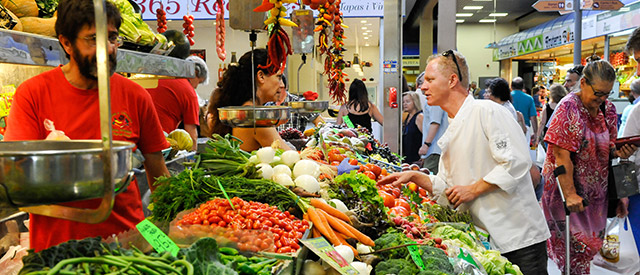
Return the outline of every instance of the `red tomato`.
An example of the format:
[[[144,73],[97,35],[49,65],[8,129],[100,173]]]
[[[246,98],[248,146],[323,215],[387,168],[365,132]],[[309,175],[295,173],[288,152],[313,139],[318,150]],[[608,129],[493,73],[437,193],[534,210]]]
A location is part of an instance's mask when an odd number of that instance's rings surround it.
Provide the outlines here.
[[[339,166],[340,163],[337,161],[332,161],[331,164],[333,166]]]
[[[384,203],[385,206],[390,208],[393,207],[394,207],[395,202],[395,198],[390,194],[384,191],[378,191],[380,195],[383,199]]]
[[[380,176],[382,170],[378,165],[371,163],[367,164],[367,166],[368,170],[374,173],[376,177]]]
[[[396,198],[399,198],[401,194],[401,192],[399,188],[391,188],[390,190],[392,195]]]
[[[389,214],[391,214],[397,216],[405,217],[409,215],[409,211],[403,207],[401,206],[395,206],[390,209]]]
[[[349,160],[349,164],[352,165],[358,165],[358,161],[357,160],[352,158],[352,159]]]
[[[394,207],[398,207],[399,206],[404,208],[409,212],[411,211],[410,206],[410,205],[405,199],[399,198],[397,199],[395,199]]]
[[[365,171],[364,174],[365,175],[371,179],[374,180],[376,179],[376,175],[373,172],[369,171]]]

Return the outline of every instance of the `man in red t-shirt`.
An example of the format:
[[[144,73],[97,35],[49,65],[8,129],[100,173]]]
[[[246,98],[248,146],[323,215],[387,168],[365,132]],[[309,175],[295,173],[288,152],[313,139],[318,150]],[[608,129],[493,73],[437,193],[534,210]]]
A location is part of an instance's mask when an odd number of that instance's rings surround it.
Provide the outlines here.
[[[69,63],[31,78],[20,85],[15,94],[13,104],[10,111],[5,140],[41,140],[46,138],[49,133],[44,126],[45,118],[53,121],[57,130],[61,130],[71,139],[101,139],[96,59],[95,22],[92,2],[84,0],[60,0],[58,8],[58,18],[55,27],[60,43],[70,59]],[[168,174],[161,151],[169,146],[162,132],[151,98],[142,87],[119,75],[113,74],[116,64],[116,51],[121,41],[118,35],[121,18],[118,10],[111,2],[105,1],[108,21],[109,55],[109,65],[112,75],[110,79],[113,139],[133,142],[142,152],[145,158],[144,164],[150,186],[155,182],[155,178]],[[144,218],[137,182],[132,182],[126,191],[116,196],[112,212],[106,221],[98,224],[88,224],[31,214],[30,227],[31,248],[39,251],[69,240],[97,236],[106,237],[132,228]],[[96,208],[100,200],[88,200],[63,204],[69,206],[84,208]]]
[[[189,56],[186,60],[194,62],[196,66],[194,78],[184,79],[159,79],[157,88],[147,89],[152,98],[164,132],[169,133],[176,129],[182,121],[184,125],[184,130],[188,132],[193,141],[192,151],[197,149],[197,127],[199,124],[199,108],[198,97],[195,90],[199,84],[208,82],[208,70],[204,61],[200,58],[196,56]]]

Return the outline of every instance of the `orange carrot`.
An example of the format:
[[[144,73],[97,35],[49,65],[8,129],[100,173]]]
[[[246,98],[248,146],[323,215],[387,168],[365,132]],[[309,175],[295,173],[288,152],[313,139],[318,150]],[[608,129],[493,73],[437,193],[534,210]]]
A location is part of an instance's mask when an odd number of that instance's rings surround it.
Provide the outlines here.
[[[310,204],[315,207],[323,210],[329,214],[342,220],[348,223],[350,223],[351,222],[348,216],[335,208],[324,202],[318,199],[313,198],[310,200]]]
[[[324,212],[323,214],[326,214],[326,218],[328,222],[329,225],[337,232],[344,234],[346,237],[356,239],[357,241],[357,237],[345,226],[349,226],[343,221],[339,219]]]
[[[335,233],[335,232],[328,223],[327,217],[327,213],[321,209],[316,209],[316,212],[326,227],[330,236],[325,235],[325,237],[328,237],[330,242],[334,245],[339,245],[341,244],[338,238]]]
[[[319,210],[312,207],[309,207],[307,210],[310,219],[313,223],[314,227],[317,228],[320,233],[329,239],[329,241],[333,244],[337,243],[336,245],[340,244],[338,238],[337,240],[337,236],[330,234],[334,232],[333,231],[327,223],[327,221],[323,221],[321,214],[320,215]]]
[[[375,246],[375,244],[373,240],[356,229],[350,225],[335,217],[330,217],[329,215],[328,219],[328,223],[337,230],[342,233],[348,236],[354,236],[351,238],[353,238],[364,244],[368,246]],[[346,230],[350,232],[350,234],[347,234],[342,231]],[[332,219],[334,220],[329,220]],[[337,229],[340,228],[342,229]]]
[[[317,238],[322,236],[321,234],[315,226],[312,230],[313,236],[312,234],[313,238]]]

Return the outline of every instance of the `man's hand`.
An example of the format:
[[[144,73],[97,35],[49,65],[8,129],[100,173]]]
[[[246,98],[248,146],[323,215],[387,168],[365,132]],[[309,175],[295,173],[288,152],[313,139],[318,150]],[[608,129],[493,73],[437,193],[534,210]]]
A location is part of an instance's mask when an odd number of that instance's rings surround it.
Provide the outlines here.
[[[574,194],[569,195],[565,198],[568,210],[572,212],[580,212],[584,211],[583,200],[580,196],[574,193]]]
[[[449,202],[453,204],[455,209],[463,203],[469,202],[474,200],[479,196],[475,191],[474,185],[464,186],[457,185],[452,187],[445,190],[445,194],[447,195]]]
[[[629,158],[637,149],[638,147],[632,144],[625,144],[619,149],[615,151],[615,156],[620,158],[625,159]]]
[[[621,198],[616,209],[616,211],[617,217],[621,218],[625,217],[629,214],[628,210],[628,206],[629,202],[628,198]]]
[[[391,184],[398,187],[409,182],[413,182],[428,191],[430,195],[432,192],[432,184],[429,176],[422,172],[416,171],[406,171],[404,172],[394,173],[387,176],[382,179],[377,183],[381,185]]]
[[[419,151],[419,155],[426,155],[428,150],[429,146],[428,146],[425,144],[424,144],[420,147]]]

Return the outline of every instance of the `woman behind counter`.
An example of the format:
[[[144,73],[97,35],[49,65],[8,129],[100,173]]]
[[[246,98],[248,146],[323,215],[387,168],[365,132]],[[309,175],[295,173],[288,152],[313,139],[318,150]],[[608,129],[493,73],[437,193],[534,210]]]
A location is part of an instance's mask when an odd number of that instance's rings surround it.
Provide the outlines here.
[[[267,70],[258,68],[260,64],[264,66],[268,64],[268,57],[266,49],[255,49],[253,52],[253,59],[255,75],[252,75],[252,56],[251,51],[244,54],[239,60],[238,65],[230,66],[225,72],[222,79],[218,84],[218,88],[212,93],[207,118],[207,122],[213,133],[223,135],[230,133],[244,142],[240,148],[248,152],[270,145],[277,139],[285,151],[289,149],[279,135],[275,127],[259,128],[233,128],[223,124],[220,120],[217,110],[221,107],[234,106],[253,106],[253,83],[252,79],[254,79],[257,87],[255,94],[257,106],[261,106],[268,102],[277,101],[280,97],[280,92],[284,85],[281,72],[273,74],[269,74]]]
[[[375,105],[368,100],[368,93],[364,82],[358,79],[354,79],[349,89],[349,98],[347,103],[340,108],[336,122],[340,126],[343,122],[343,116],[347,116],[355,126],[359,125],[369,130],[370,134],[372,131],[371,117],[381,125],[383,124],[383,116]]]
[[[553,172],[555,168],[563,165],[568,172],[558,177],[570,214],[571,251],[570,274],[589,274],[591,261],[602,245],[605,231],[608,202],[608,163],[610,158],[627,158],[636,150],[636,146],[625,145],[616,151],[613,145],[617,135],[617,117],[614,105],[607,100],[616,78],[615,69],[606,61],[599,60],[589,63],[584,67],[583,75],[578,81],[579,91],[569,94],[561,100],[554,112],[545,140],[549,144],[543,170],[546,181],[542,201],[542,206],[551,235],[546,247],[549,256],[562,271],[565,265],[565,214],[562,200]],[[622,217],[627,214],[627,199],[621,199],[617,209],[617,215]],[[588,200],[588,207],[583,205],[584,199]]]
[[[403,148],[403,156],[406,158],[402,161],[410,164],[420,160],[419,150],[422,145],[422,130],[424,116],[418,93],[414,92],[406,92],[403,97],[403,109],[408,113],[404,121],[402,130],[403,130],[402,144]]]

